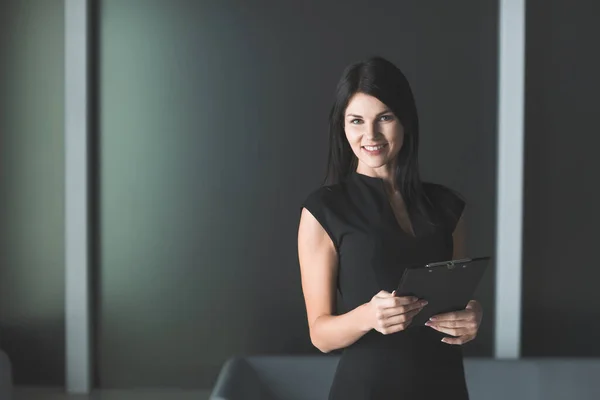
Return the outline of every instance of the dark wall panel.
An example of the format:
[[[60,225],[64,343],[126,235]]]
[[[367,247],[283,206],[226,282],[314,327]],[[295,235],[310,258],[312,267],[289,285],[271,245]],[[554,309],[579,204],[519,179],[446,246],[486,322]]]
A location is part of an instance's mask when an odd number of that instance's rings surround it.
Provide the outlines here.
[[[346,64],[373,54],[386,56],[403,68],[414,86],[421,113],[423,129],[423,170],[425,177],[454,186],[470,199],[471,252],[478,254],[493,252],[495,166],[495,1],[465,1],[455,4],[404,1],[346,2],[300,1],[206,1],[104,0],[100,3],[99,201],[98,362],[101,387],[155,386],[210,387],[225,359],[235,354],[317,352],[309,342],[295,243],[301,202],[322,180],[327,152],[327,117],[338,77]],[[488,275],[479,295],[488,311],[479,341],[466,347],[469,354],[491,356],[492,274]]]
[[[10,355],[14,368],[14,376],[16,384],[43,385],[62,385],[64,381],[64,202],[63,162],[64,98],[64,8],[62,0],[3,0],[0,5],[0,346]]]
[[[465,213],[468,236],[468,253],[472,256],[495,255],[497,134],[496,129],[497,87],[497,1],[486,1],[432,2],[421,2],[415,23],[417,23],[415,84],[422,128],[421,163],[424,178],[445,184],[457,190],[466,198],[467,206]],[[477,340],[465,345],[464,352],[466,356],[493,356],[494,305],[494,265],[492,261],[475,295],[484,307],[484,317]]]
[[[580,0],[571,2],[530,0],[527,7],[526,138],[523,300],[523,329],[522,352],[524,356],[600,356],[600,347],[597,343],[600,331],[598,284],[600,277],[597,259],[600,193],[599,181],[600,161],[598,157],[597,108],[600,89],[600,53],[596,50],[600,29],[596,19],[600,12],[600,3]]]

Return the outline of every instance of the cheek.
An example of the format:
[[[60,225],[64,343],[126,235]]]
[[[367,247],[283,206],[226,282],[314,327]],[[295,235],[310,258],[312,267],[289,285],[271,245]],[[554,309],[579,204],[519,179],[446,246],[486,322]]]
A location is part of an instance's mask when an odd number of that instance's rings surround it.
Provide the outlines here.
[[[389,140],[394,142],[395,147],[399,148],[403,146],[402,145],[404,141],[404,133],[402,128],[398,126],[390,126],[388,131],[387,129],[385,135],[386,136],[387,136]]]
[[[347,127],[349,126],[345,127],[345,131],[346,137],[349,143],[352,147],[358,146],[359,148],[361,139],[361,135],[359,131],[356,127]]]

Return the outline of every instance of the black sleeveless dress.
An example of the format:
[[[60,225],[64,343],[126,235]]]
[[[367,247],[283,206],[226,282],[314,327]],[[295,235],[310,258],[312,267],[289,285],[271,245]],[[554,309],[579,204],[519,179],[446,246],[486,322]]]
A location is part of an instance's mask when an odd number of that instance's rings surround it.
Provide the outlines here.
[[[349,311],[367,302],[382,289],[391,292],[396,288],[405,267],[450,259],[454,255],[452,234],[465,206],[463,200],[454,192],[444,186],[425,183],[424,190],[431,203],[431,220],[428,224],[422,217],[411,217],[415,237],[405,232],[398,224],[384,188],[383,180],[354,172],[340,184],[321,187],[310,194],[303,204],[320,223],[332,239],[339,256],[338,286],[345,310]],[[441,342],[446,335],[425,326],[413,326],[404,331],[388,335],[372,330],[343,350],[329,394],[329,400],[417,400],[440,399],[465,400],[469,398],[464,373],[462,347]]]

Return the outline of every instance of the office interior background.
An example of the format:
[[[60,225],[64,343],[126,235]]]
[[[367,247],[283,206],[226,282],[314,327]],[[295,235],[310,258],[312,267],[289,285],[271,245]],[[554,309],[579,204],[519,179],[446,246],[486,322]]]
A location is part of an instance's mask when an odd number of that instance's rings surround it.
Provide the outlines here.
[[[346,64],[374,54],[389,58],[405,72],[415,92],[421,125],[420,159],[423,178],[458,189],[468,200],[469,254],[497,256],[498,188],[499,0],[432,1],[206,0],[89,0],[88,174],[90,307],[92,386],[96,389],[175,388],[210,391],[225,361],[235,355],[268,354],[318,354],[309,339],[297,258],[296,237],[302,199],[323,179],[327,148],[327,118],[337,80]],[[521,358],[600,358],[600,304],[597,248],[600,204],[597,110],[600,89],[599,3],[591,1],[528,0],[525,4],[522,236],[522,257],[517,280],[521,286],[518,353]],[[66,387],[66,217],[66,85],[68,80],[65,35],[67,27],[65,0],[1,0],[0,15],[0,348],[11,359],[14,387]],[[497,266],[492,264],[476,292],[485,312],[478,339],[464,347],[466,357],[495,358]]]

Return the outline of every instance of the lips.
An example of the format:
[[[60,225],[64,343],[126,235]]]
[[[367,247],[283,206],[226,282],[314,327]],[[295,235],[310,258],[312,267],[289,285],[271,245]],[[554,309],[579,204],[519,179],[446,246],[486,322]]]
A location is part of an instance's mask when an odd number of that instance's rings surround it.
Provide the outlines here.
[[[366,145],[361,147],[365,148],[368,151],[377,151],[382,149],[388,145],[385,142],[384,144],[372,145]]]
[[[383,144],[375,145],[370,145],[362,146],[361,148],[364,153],[369,156],[378,156],[383,154],[385,153],[388,146],[387,142]]]

